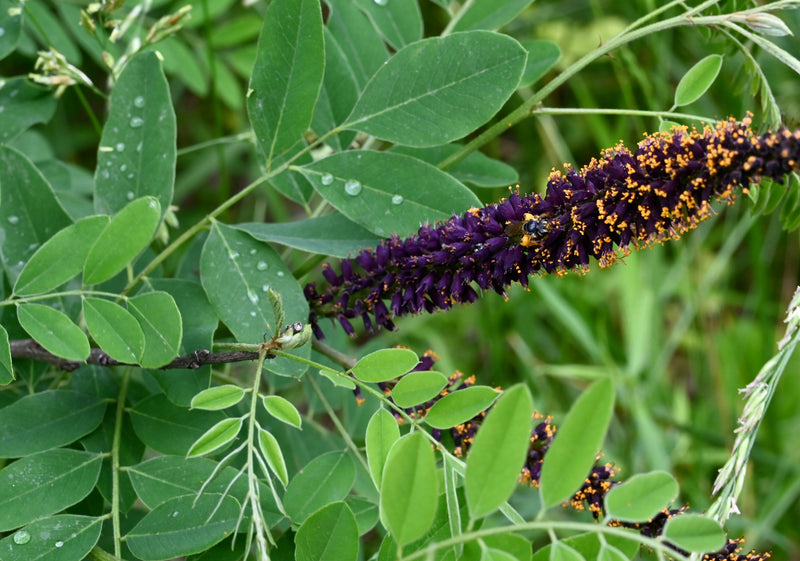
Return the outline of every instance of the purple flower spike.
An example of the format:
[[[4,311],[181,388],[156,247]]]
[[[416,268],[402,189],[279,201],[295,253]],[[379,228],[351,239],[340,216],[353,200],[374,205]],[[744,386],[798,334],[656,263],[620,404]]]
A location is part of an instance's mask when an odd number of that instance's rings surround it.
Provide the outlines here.
[[[322,272],[327,286],[318,290],[313,282],[304,289],[312,311],[312,323],[323,317],[338,319],[349,334],[355,333],[349,320],[360,315],[368,329],[374,324],[394,330],[394,317],[449,309],[452,305],[477,300],[481,291],[492,290],[503,295],[513,282],[527,286],[530,275],[587,270],[591,257],[607,268],[630,251],[677,238],[713,214],[712,203],[719,200],[730,201],[764,176],[781,182],[786,174],[800,167],[800,130],[783,129],[759,136],[752,132],[750,115],[740,123],[732,119],[698,130],[684,127],[645,136],[633,153],[622,145],[607,150],[580,170],[552,171],[544,196],[511,194],[506,200],[472,209],[435,226],[425,225],[405,240],[392,235],[374,250],[367,249],[340,264],[340,274],[327,264]]]

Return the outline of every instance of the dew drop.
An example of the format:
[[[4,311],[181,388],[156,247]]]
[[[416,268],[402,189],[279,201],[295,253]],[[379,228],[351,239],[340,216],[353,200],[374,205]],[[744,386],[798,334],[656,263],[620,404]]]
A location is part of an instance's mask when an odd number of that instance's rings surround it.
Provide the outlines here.
[[[172,514],[172,517],[176,517],[180,514],[179,513],[178,511],[174,511]]]
[[[127,165],[125,164],[121,164],[119,169],[121,173],[122,172],[126,171],[127,167]]]
[[[16,225],[19,221],[19,217],[15,215],[12,215],[8,216],[8,222],[13,225]]]
[[[333,175],[329,173],[326,173],[322,175],[320,180],[322,184],[327,186],[332,184],[334,180],[334,179]]]
[[[141,127],[144,123],[143,119],[139,117],[134,117],[130,120],[129,124],[131,128],[137,128]]]
[[[135,196],[134,192],[130,191],[129,190],[126,194],[126,199],[130,201],[132,201],[135,197]]]
[[[0,37],[1,37],[5,34],[5,30],[4,28],[0,28]]]
[[[266,270],[268,268],[268,264],[267,263],[263,261],[259,261],[256,266],[257,270],[262,271]]]
[[[124,151],[125,147],[125,144],[121,142],[120,142],[116,144],[115,148],[117,152],[121,152]]]
[[[264,292],[268,292],[270,288],[270,285],[266,284],[263,284],[262,287],[262,291]]]
[[[249,254],[251,255],[255,255],[257,252],[258,251],[254,248],[253,248],[249,250]]]
[[[134,173],[132,173],[132,172],[127,175],[128,180],[129,179],[133,179],[134,177]]]
[[[101,171],[101,175],[104,179],[108,179],[110,176],[109,170],[105,169]]]
[[[278,271],[277,274],[278,277],[284,277],[285,275],[286,274],[282,271]]]
[[[374,0],[374,3],[379,6],[385,6],[387,5],[389,0]]]
[[[234,260],[238,258],[239,257],[239,253],[235,251],[229,251],[228,255],[231,260]]]
[[[401,205],[404,201],[404,197],[401,195],[397,194],[393,196],[391,200],[393,205]]]
[[[56,548],[61,548],[64,544],[64,542],[62,541],[58,541],[54,544]]]
[[[6,108],[2,105],[0,105],[0,113],[2,113],[5,109]]]
[[[133,104],[138,108],[143,108],[145,104],[145,100],[143,96],[138,96],[134,98]]]
[[[20,545],[26,544],[30,541],[31,537],[30,533],[25,530],[20,530],[14,534],[13,539],[14,543]]]
[[[362,190],[362,184],[357,180],[351,180],[346,181],[344,189],[347,194],[352,196],[356,196],[360,194]]]
[[[248,289],[247,294],[248,299],[254,304],[256,304],[259,300],[259,296],[255,292],[250,289]]]
[[[251,317],[256,317],[256,315],[257,315],[255,311],[251,311],[250,314]]]

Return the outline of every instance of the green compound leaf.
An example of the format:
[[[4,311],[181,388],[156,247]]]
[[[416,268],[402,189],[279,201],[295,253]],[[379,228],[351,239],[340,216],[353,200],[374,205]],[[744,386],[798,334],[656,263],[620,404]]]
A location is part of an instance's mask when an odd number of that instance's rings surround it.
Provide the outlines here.
[[[235,228],[245,231],[257,240],[277,243],[308,252],[343,258],[365,247],[374,247],[380,242],[380,238],[342,215],[337,213],[329,215],[291,222],[279,223],[236,223]]]
[[[707,56],[699,61],[691,68],[686,73],[681,79],[675,91],[674,103],[676,107],[688,105],[700,98],[709,88],[717,77],[721,68],[723,59],[720,55],[713,54]]]
[[[8,142],[37,123],[46,123],[51,119],[55,111],[57,101],[50,89],[33,84],[25,76],[8,80],[0,88],[0,106],[4,107],[0,115],[0,143]],[[5,9],[0,17],[8,13]]]
[[[24,265],[37,249],[58,231],[70,225],[72,221],[57,199],[52,188],[45,178],[26,155],[10,147],[0,145],[0,223],[3,227],[5,234],[0,244],[0,257],[9,280],[13,285]],[[12,109],[7,108],[3,115]],[[0,127],[0,135],[4,133]]]
[[[319,1],[311,0],[276,0],[270,4],[265,17],[258,43],[247,102],[248,113],[259,146],[266,158],[266,164],[269,169],[273,160],[294,145],[310,125],[314,109],[323,79],[324,63],[323,25]]]
[[[65,514],[39,519],[0,541],[0,557],[5,561],[29,561],[33,559],[37,561],[78,561],[86,558],[99,539],[104,518]]]
[[[670,518],[665,525],[662,538],[689,552],[701,553],[717,551],[725,545],[725,533],[716,521],[701,515],[684,514]]]
[[[106,402],[99,397],[66,390],[48,390],[23,397],[0,410],[0,458],[16,458],[72,443],[96,429],[102,421],[106,410]]]
[[[160,561],[202,552],[231,535],[236,527],[240,509],[239,503],[233,497],[204,493],[198,497],[194,494],[174,498],[164,502],[143,517],[125,537],[126,543],[135,556],[146,561]]]
[[[6,531],[17,528],[34,520],[62,510],[78,502],[88,495],[97,483],[102,462],[102,455],[67,449],[55,449],[24,457],[0,470],[0,531]]]
[[[109,216],[88,216],[61,230],[43,244],[32,256],[22,270],[13,289],[16,295],[24,296],[48,292],[74,277],[83,270],[89,251],[99,235],[109,222]]]
[[[32,303],[26,303],[17,305],[17,317],[22,328],[45,349],[55,355],[65,359],[82,362],[90,355],[90,347],[88,339],[82,330],[65,314],[48,306]]]
[[[375,28],[393,49],[398,50],[407,45],[422,38],[423,34],[423,22],[419,7],[417,2],[376,2],[372,0],[356,0],[355,4],[365,13]]]
[[[610,422],[614,401],[614,388],[611,380],[603,379],[591,385],[575,402],[560,427],[543,463],[540,484],[542,500],[545,507],[549,507],[569,498],[574,492],[578,490],[592,468]]]
[[[355,467],[351,458],[346,453],[338,452],[329,452],[313,459],[292,479],[287,487],[284,497],[284,507],[287,515],[294,524],[301,524],[315,511],[332,502],[339,501],[345,498],[352,487],[355,480]]]
[[[187,455],[189,457],[206,455],[227,445],[235,439],[243,426],[243,418],[230,418],[222,420],[206,431],[191,447]]]
[[[140,365],[145,368],[158,368],[167,364],[178,355],[183,334],[181,315],[173,297],[169,293],[157,291],[141,294],[128,299],[127,304],[129,310],[138,321],[144,334],[145,340],[145,348],[140,360]]]
[[[111,91],[108,120],[104,126],[99,147],[95,175],[94,203],[96,212],[104,214],[115,214],[124,208],[130,201],[146,196],[157,198],[162,212],[166,211],[172,199],[175,176],[176,152],[176,120],[168,85],[157,52],[145,51],[133,56],[124,68]]]
[[[408,408],[421,404],[437,396],[442,389],[447,385],[448,379],[442,373],[431,371],[421,371],[419,372],[410,372],[401,378],[392,390],[391,396],[394,402],[401,407]]]
[[[365,438],[367,459],[371,474],[377,488],[381,488],[382,477],[386,459],[393,445],[401,437],[397,421],[391,413],[382,408],[374,413],[368,424]]]
[[[0,324],[0,385],[5,385],[12,382],[15,378],[12,363],[9,340],[7,331]]]
[[[335,502],[319,510],[310,516],[298,530],[295,539],[296,549],[294,558],[298,561],[315,561],[323,559],[327,561],[354,561],[358,558],[359,543],[358,539],[359,535],[356,519],[349,507],[343,502]]]
[[[518,42],[507,36],[485,31],[471,31],[438,38],[425,39],[411,44],[397,52],[370,80],[343,127],[354,129],[394,142],[414,146],[432,146],[445,143],[465,136],[490,119],[513,93],[518,84],[524,69],[527,53]]]
[[[286,487],[288,483],[288,473],[285,460],[279,443],[275,437],[270,433],[262,428],[259,428],[259,447],[269,467]]]
[[[405,545],[423,536],[431,526],[435,518],[437,507],[437,478],[434,454],[430,442],[418,431],[399,439],[391,449],[384,468],[380,497],[380,514],[382,522],[399,545]]]
[[[235,385],[227,384],[206,389],[194,396],[191,401],[190,407],[194,409],[200,409],[212,411],[225,409],[239,403],[243,398],[245,394],[245,390]]]
[[[128,204],[113,217],[98,236],[87,257],[84,269],[84,284],[95,284],[108,280],[121,271],[149,244],[155,233],[161,217],[161,206],[156,198],[147,196],[133,201]]]
[[[184,456],[192,445],[196,441],[212,426],[226,417],[219,412],[192,410],[174,405],[162,394],[156,394],[136,403],[130,412],[134,430],[139,439],[152,449],[164,454],[172,454]]]
[[[607,515],[612,518],[629,522],[646,522],[667,506],[677,497],[679,489],[677,482],[671,474],[661,471],[656,471],[648,473],[635,475],[619,485],[614,486],[605,496],[604,503]]]
[[[262,402],[264,407],[270,415],[283,422],[297,428],[302,428],[302,419],[299,412],[293,404],[281,396],[272,395],[262,397]]]
[[[418,364],[419,359],[415,353],[409,349],[394,348],[380,350],[369,354],[360,359],[352,368],[352,372],[355,377],[366,382],[381,382],[397,378],[408,372]]]
[[[495,30],[511,21],[534,0],[477,0],[458,13],[459,19],[452,31],[463,31],[477,29],[484,29]]]
[[[517,385],[506,390],[481,424],[481,428],[474,440],[467,460],[465,476],[465,489],[467,502],[473,519],[487,515],[505,502],[511,495],[519,480],[521,470],[527,456],[530,445],[531,431],[531,421],[533,414],[533,401],[527,386]]]
[[[91,335],[100,347],[104,351],[112,358],[124,363],[136,363],[141,357],[144,349],[145,337],[139,324],[132,314],[114,302],[95,298],[85,298],[83,302],[83,312],[87,327]]]
[[[240,342],[259,343],[273,336],[277,327],[274,312],[268,295],[270,288],[280,294],[287,322],[304,321],[308,318],[308,305],[301,287],[274,249],[239,230],[215,222],[204,244],[200,261],[200,272],[202,284],[210,302],[220,318]],[[279,357],[268,362],[267,368],[284,375],[301,375],[307,367],[299,362]],[[310,356],[310,345],[304,345],[291,350],[292,354],[306,358]]]
[[[431,223],[449,218],[453,214],[481,204],[475,194],[448,174],[427,163],[407,155],[389,152],[363,151],[349,151],[336,154],[299,169],[319,194],[344,215],[376,235],[385,237],[392,233],[404,236],[416,232],[421,222],[427,221]]]
[[[425,422],[434,428],[447,429],[467,421],[488,408],[497,399],[500,394],[492,388],[485,386],[471,386],[450,393],[435,403],[424,418]]]

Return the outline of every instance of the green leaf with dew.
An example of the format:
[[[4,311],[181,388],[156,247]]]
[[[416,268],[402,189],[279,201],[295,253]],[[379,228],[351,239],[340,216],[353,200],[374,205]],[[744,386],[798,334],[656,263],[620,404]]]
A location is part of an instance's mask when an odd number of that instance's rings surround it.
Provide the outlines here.
[[[29,561],[33,559],[37,561],[78,561],[86,558],[97,543],[100,537],[104,518],[71,514],[60,514],[38,519],[0,541],[0,557],[5,561]]]
[[[284,495],[284,507],[287,515],[294,524],[301,524],[315,511],[332,502],[339,501],[345,498],[354,484],[356,472],[353,461],[347,453],[335,451],[323,454],[313,459],[299,472],[291,479]]]
[[[179,353],[183,334],[181,315],[176,303],[170,294],[160,291],[154,291],[141,294],[128,299],[127,304],[129,310],[139,322],[145,337],[145,347],[140,362],[141,366],[148,368],[158,368],[171,362]]]

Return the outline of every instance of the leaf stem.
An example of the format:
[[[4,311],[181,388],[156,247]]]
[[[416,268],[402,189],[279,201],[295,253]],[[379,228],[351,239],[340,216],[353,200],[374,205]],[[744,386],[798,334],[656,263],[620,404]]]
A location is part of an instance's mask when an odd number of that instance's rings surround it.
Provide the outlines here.
[[[111,506],[114,550],[114,557],[121,558],[120,501],[119,477],[120,463],[120,452],[123,417],[130,375],[130,368],[124,368],[119,391],[117,397],[114,431],[112,440],[111,459],[112,489],[112,495]]]

